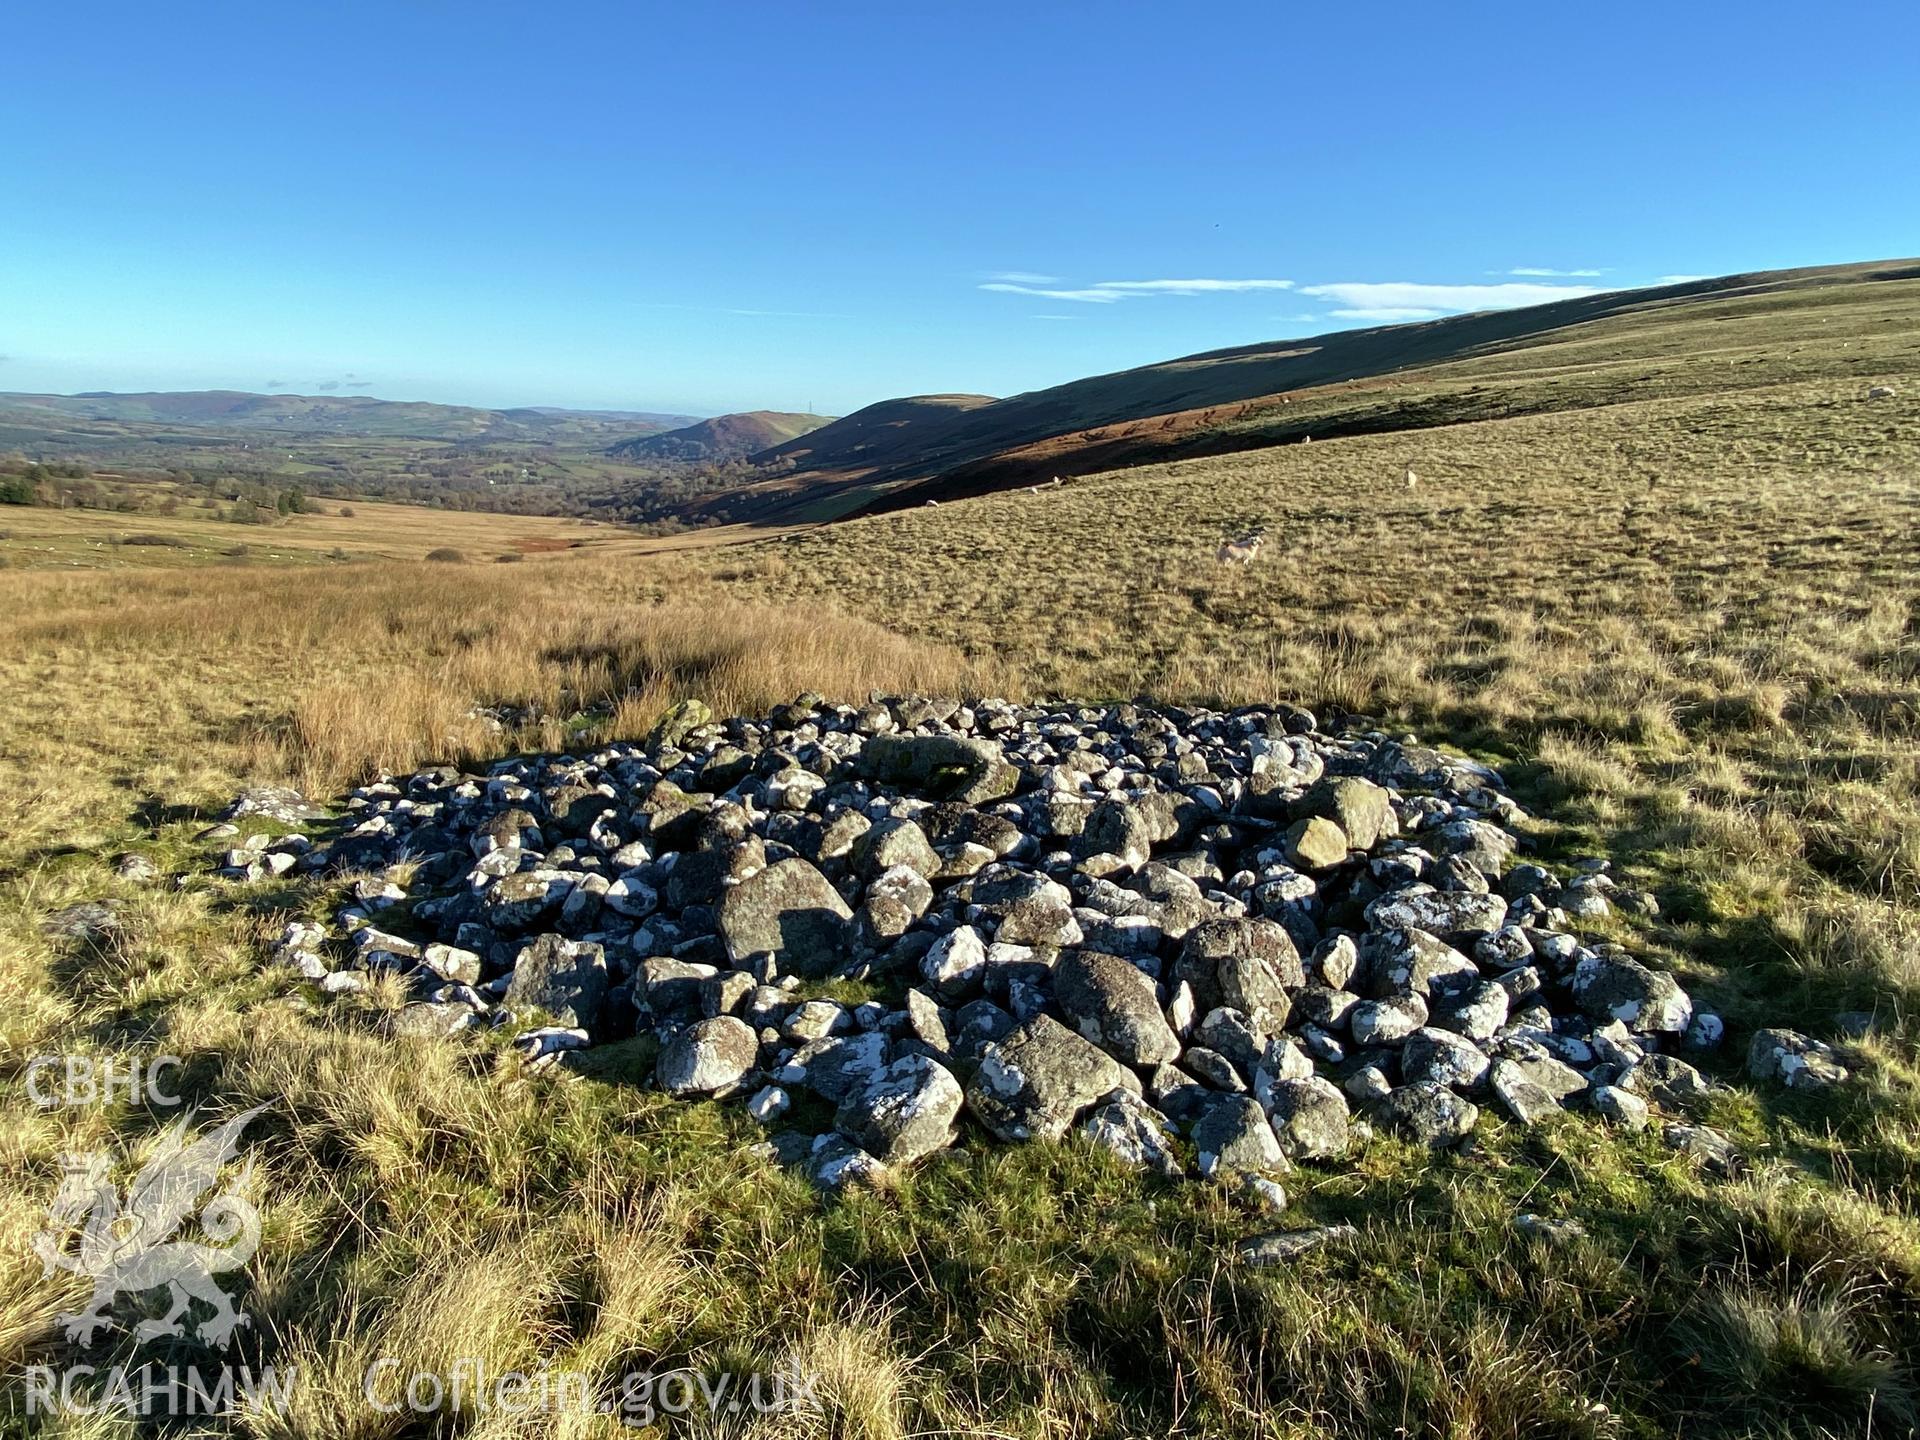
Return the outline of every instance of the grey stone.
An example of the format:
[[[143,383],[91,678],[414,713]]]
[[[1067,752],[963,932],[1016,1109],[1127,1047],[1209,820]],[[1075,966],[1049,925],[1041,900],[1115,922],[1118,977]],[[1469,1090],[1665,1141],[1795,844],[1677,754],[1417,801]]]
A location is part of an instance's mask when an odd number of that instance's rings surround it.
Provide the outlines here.
[[[1595,955],[1583,960],[1576,966],[1572,988],[1575,1000],[1585,1014],[1597,1020],[1617,1019],[1633,1030],[1678,1033],[1685,1032],[1692,1017],[1691,1000],[1669,973],[1652,970],[1630,958],[1614,955]]]
[[[592,1028],[597,1020],[610,983],[603,947],[595,943],[567,940],[557,934],[540,935],[519,952],[504,1002],[511,1008],[535,1007],[551,1015],[560,1025]]]
[[[1487,1078],[1489,1067],[1488,1057],[1467,1039],[1448,1031],[1432,1027],[1421,1027],[1406,1038],[1401,1053],[1402,1081],[1412,1084],[1430,1081],[1464,1091],[1478,1089]]]
[[[1086,1038],[1126,1064],[1143,1068],[1178,1059],[1182,1044],[1161,1012],[1152,981],[1133,965],[1117,957],[1090,950],[1065,951],[1054,968],[1055,999],[1066,1019]]]
[[[1348,1014],[1349,1031],[1356,1042],[1362,1045],[1387,1045],[1402,1041],[1425,1023],[1429,1017],[1428,1007],[1420,995],[1410,993],[1379,1000],[1364,1001],[1355,1005]]]
[[[1757,1031],[1749,1047],[1748,1070],[1752,1079],[1777,1081],[1789,1088],[1799,1090],[1819,1090],[1845,1082],[1849,1077],[1848,1071],[1839,1061],[1832,1047],[1798,1032],[1782,1028],[1769,1028]]]
[[[1501,984],[1482,981],[1467,991],[1465,995],[1438,1006],[1434,1016],[1435,1026],[1454,1031],[1474,1041],[1488,1041],[1507,1023],[1511,1002],[1509,990]]]
[[[837,1134],[819,1137],[812,1150],[802,1163],[809,1180],[818,1188],[830,1192],[852,1189],[877,1189],[885,1184],[889,1173],[885,1164],[844,1137]]]
[[[721,1016],[696,1022],[675,1034],[662,1049],[656,1067],[657,1078],[664,1091],[677,1096],[730,1094],[742,1087],[756,1067],[760,1045],[752,1030],[736,1016]]]
[[[1424,930],[1400,928],[1367,936],[1361,948],[1361,968],[1355,982],[1358,992],[1375,999],[1412,993],[1430,1002],[1463,996],[1481,981],[1478,968],[1469,958]]]
[[[823,874],[806,861],[796,858],[771,864],[724,890],[715,909],[716,921],[729,958],[738,966],[753,954],[771,953],[781,972],[812,978],[823,976],[847,957],[851,909]]]
[[[1625,1088],[1614,1085],[1598,1085],[1591,1090],[1589,1098],[1595,1112],[1617,1125],[1630,1130],[1644,1129],[1649,1122],[1650,1110],[1646,1101]]]
[[[1305,1078],[1280,1080],[1271,1087],[1267,1103],[1273,1129],[1283,1152],[1293,1159],[1323,1159],[1343,1154],[1349,1145],[1349,1107],[1345,1095],[1329,1081],[1316,1075]]]
[[[940,868],[940,858],[920,827],[910,819],[889,818],[877,822],[852,844],[851,861],[855,873],[865,879],[871,880],[892,869],[903,868],[925,877],[933,877]]]
[[[1502,1059],[1493,1062],[1489,1076],[1492,1092],[1510,1117],[1522,1125],[1533,1125],[1561,1112],[1560,1102],[1552,1093],[1529,1077],[1525,1071],[1512,1060]]]
[[[534,869],[501,876],[482,893],[482,911],[485,922],[504,933],[524,932],[536,928],[559,909],[573,883],[572,877],[558,870]]]
[[[971,925],[962,925],[940,938],[926,953],[920,964],[920,975],[927,985],[944,999],[955,1000],[979,993],[984,986],[986,963],[986,946],[978,932]]]
[[[1283,1167],[1285,1156],[1263,1109],[1249,1097],[1221,1096],[1210,1104],[1194,1126],[1192,1138],[1198,1152],[1199,1172],[1205,1179],[1236,1171],[1256,1172]]]
[[[837,1104],[869,1081],[885,1067],[891,1057],[887,1038],[876,1030],[842,1036],[832,1036],[804,1043],[775,1077],[783,1084],[803,1084],[821,1097]]]
[[[1124,1163],[1153,1171],[1169,1178],[1178,1177],[1181,1168],[1164,1128],[1163,1117],[1142,1099],[1123,1090],[1113,1094],[1086,1115],[1079,1127],[1092,1143],[1110,1152]]]
[[[968,1105],[986,1128],[1002,1140],[1059,1139],[1085,1111],[1111,1091],[1138,1085],[1119,1063],[1051,1016],[1041,1015],[1021,1024],[1003,1039],[987,1046],[967,1093]]]
[[[1663,1133],[1664,1142],[1671,1148],[1693,1160],[1709,1173],[1722,1178],[1734,1178],[1745,1169],[1745,1156],[1724,1134],[1705,1126],[1689,1124],[1668,1124]]]
[[[1243,1264],[1257,1268],[1283,1264],[1317,1248],[1351,1240],[1357,1236],[1357,1230],[1352,1225],[1332,1225],[1276,1232],[1236,1242],[1235,1257]]]
[[[1015,792],[1020,772],[1007,762],[999,745],[990,740],[943,736],[887,735],[870,738],[861,752],[859,767],[866,779],[915,791],[934,799],[951,800],[977,805]]]
[[[1385,1120],[1414,1142],[1437,1148],[1449,1146],[1463,1139],[1474,1129],[1479,1117],[1479,1108],[1444,1085],[1429,1081],[1397,1087],[1381,1104],[1380,1111]]]
[[[1440,938],[1491,934],[1505,925],[1506,903],[1502,897],[1461,892],[1408,889],[1383,896],[1367,905],[1365,913],[1368,924],[1376,930],[1417,929]]]
[[[962,1087],[949,1070],[925,1055],[909,1054],[895,1060],[840,1103],[835,1124],[844,1135],[883,1163],[893,1166],[906,1164],[953,1143],[954,1123],[963,1102]]]

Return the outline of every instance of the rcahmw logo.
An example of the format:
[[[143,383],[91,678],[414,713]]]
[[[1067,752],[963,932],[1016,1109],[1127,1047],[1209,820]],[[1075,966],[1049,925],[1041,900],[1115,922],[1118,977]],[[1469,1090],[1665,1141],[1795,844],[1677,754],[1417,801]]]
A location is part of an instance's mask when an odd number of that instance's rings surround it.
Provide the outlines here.
[[[26,1407],[28,1414],[117,1414],[142,1417],[229,1416],[238,1404],[254,1409],[284,1410],[296,1378],[293,1371],[267,1368],[257,1372],[247,1368],[180,1369],[151,1365],[136,1367],[78,1365],[61,1369],[36,1364],[23,1372]]]
[[[177,1074],[184,1062],[177,1056],[163,1055],[147,1060],[79,1055],[40,1055],[29,1061],[24,1074],[26,1096],[39,1108],[48,1109],[109,1103],[117,1099],[136,1105],[143,1099],[156,1107],[173,1107],[182,1103],[179,1094],[170,1088],[169,1074]]]
[[[241,1132],[266,1106],[242,1112],[204,1136],[190,1136],[186,1114],[164,1131],[158,1149],[121,1195],[111,1179],[113,1160],[107,1153],[63,1156],[63,1178],[50,1207],[48,1227],[32,1241],[48,1276],[61,1269],[91,1279],[94,1289],[84,1309],[58,1317],[71,1341],[90,1346],[117,1296],[166,1289],[168,1305],[164,1315],[138,1323],[133,1333],[142,1340],[193,1337],[210,1348],[225,1348],[248,1318],[234,1307],[214,1277],[243,1267],[258,1247],[260,1228],[256,1209],[232,1189],[201,1199],[218,1181],[221,1168],[236,1155]],[[174,1238],[196,1209],[199,1228],[213,1241],[209,1244]],[[190,1311],[195,1301],[213,1313],[195,1320]]]

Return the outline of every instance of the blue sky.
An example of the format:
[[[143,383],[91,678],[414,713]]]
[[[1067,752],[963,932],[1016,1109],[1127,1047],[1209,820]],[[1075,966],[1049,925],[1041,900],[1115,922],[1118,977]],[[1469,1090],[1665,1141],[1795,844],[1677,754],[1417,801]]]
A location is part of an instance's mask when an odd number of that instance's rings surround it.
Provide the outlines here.
[[[953,390],[1005,394],[1208,348],[1657,279],[1920,252],[1920,6],[1861,0],[1829,15],[1765,3],[1621,6],[1168,4],[498,4],[486,0],[103,4],[14,7],[0,104],[0,389],[335,388],[396,398],[712,411],[760,407],[841,412],[889,395]]]

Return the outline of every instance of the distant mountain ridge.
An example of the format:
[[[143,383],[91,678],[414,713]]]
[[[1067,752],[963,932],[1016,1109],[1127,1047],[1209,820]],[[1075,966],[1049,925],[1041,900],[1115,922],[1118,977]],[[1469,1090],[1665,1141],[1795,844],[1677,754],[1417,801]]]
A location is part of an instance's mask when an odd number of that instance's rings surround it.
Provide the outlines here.
[[[763,450],[752,458],[761,465],[790,460],[803,469],[882,467],[898,463],[937,464],[943,435],[972,411],[999,403],[989,396],[972,394],[945,394],[908,397],[878,402],[848,416],[820,426],[810,434]]]
[[[662,433],[622,441],[609,448],[608,455],[630,461],[659,460],[709,462],[740,459],[779,447],[835,422],[836,417],[788,412],[754,411],[717,416]]]
[[[211,391],[54,394],[0,392],[0,412],[43,425],[60,420],[418,439],[602,444],[684,426],[696,417],[659,412],[576,410],[537,406],[496,409],[378,399],[370,396],[273,394],[217,390]]]
[[[1552,353],[1604,328],[1630,354],[1637,340],[1717,307],[1866,283],[1893,284],[1920,279],[1920,262],[1908,259],[1739,274],[1653,287],[1605,292],[1518,309],[1478,312],[1205,352],[1000,399],[970,395],[935,395],[880,401],[796,441],[754,455],[756,465],[790,460],[784,472],[686,505],[687,520],[790,523],[919,504],[1151,462],[1363,432],[1412,429],[1557,404],[1551,374],[1526,395],[1502,385],[1457,386],[1449,377],[1497,358],[1516,376],[1535,364],[1552,367]],[[1417,405],[1408,400],[1421,386],[1436,391]],[[1623,376],[1618,392],[1630,394],[1635,381]]]

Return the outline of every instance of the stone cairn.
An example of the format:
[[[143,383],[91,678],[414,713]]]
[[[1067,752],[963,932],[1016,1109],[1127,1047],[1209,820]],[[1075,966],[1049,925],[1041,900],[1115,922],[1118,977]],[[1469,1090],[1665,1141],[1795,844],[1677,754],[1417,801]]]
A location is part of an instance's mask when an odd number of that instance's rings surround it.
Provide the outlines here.
[[[538,1068],[573,1069],[587,1047],[652,1035],[655,1085],[677,1098],[740,1097],[776,1155],[827,1188],[871,1182],[957,1141],[965,1119],[999,1141],[1058,1140],[1072,1132],[1154,1172],[1228,1179],[1275,1205],[1290,1162],[1337,1158],[1381,1127],[1431,1148],[1458,1145],[1492,1113],[1523,1127],[1570,1109],[1637,1129],[1665,1110],[1667,1142],[1726,1172],[1741,1159],[1721,1135],[1687,1119],[1712,1085],[1683,1054],[1713,1050],[1725,1029],[1667,973],[1578,928],[1618,907],[1649,914],[1653,897],[1616,885],[1603,861],[1577,862],[1564,877],[1520,858],[1522,813],[1491,769],[1375,731],[1326,733],[1305,710],[1039,706],[894,697],[848,707],[807,695],[765,717],[716,720],[696,701],[676,707],[646,743],[494,763],[483,776],[437,767],[355,789],[329,839],[256,836],[224,856],[229,877],[326,873],[352,882],[334,925],[289,924],[272,959],[328,994],[364,989],[377,971],[401,975],[412,1000],[390,1015],[395,1033],[437,1036],[495,1026]],[[1810,1089],[1846,1078],[1830,1048],[1787,1030],[1753,1037],[1752,1076]],[[290,791],[252,791],[229,813],[309,825],[315,813]],[[849,1005],[820,994],[835,980],[876,998]]]

